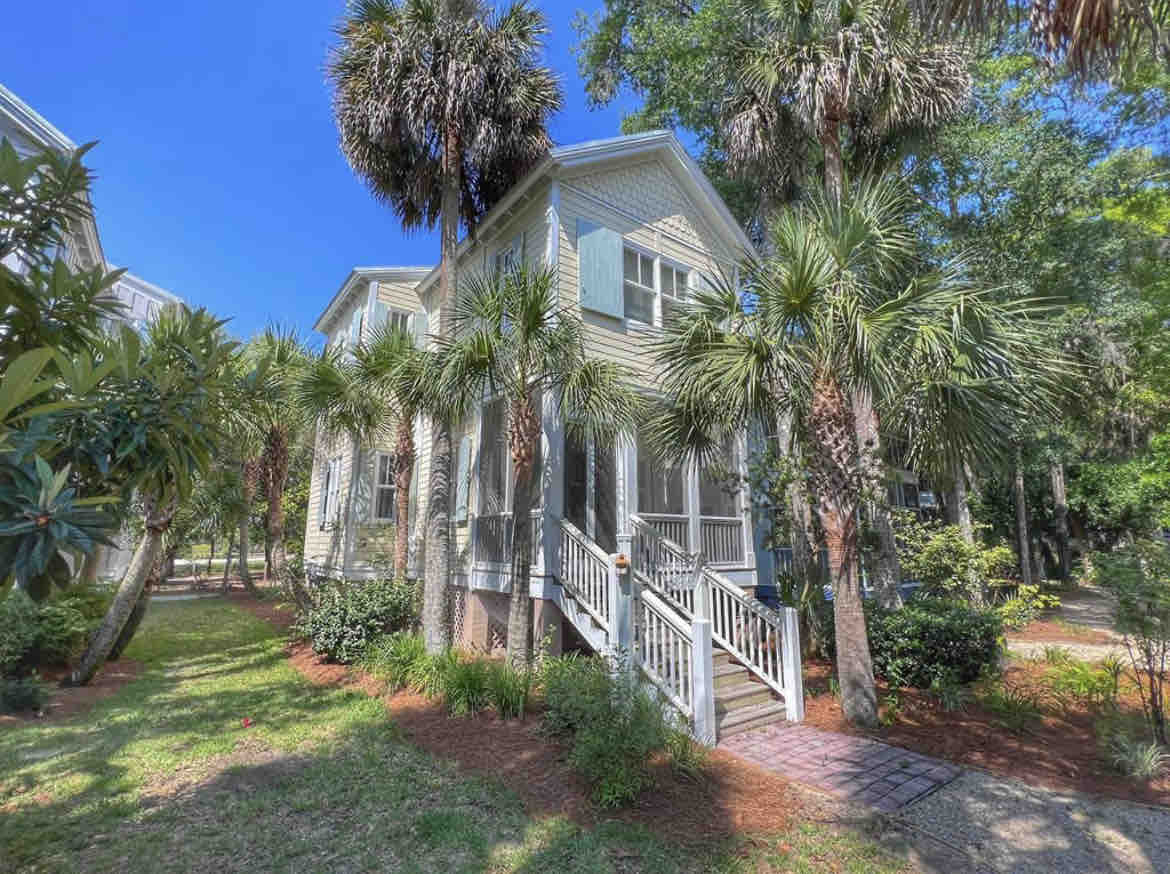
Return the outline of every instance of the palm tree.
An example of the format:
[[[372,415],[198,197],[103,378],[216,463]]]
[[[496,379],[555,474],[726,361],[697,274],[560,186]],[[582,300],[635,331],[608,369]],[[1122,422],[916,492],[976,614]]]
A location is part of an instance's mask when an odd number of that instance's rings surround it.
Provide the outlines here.
[[[561,90],[554,74],[538,62],[546,26],[543,16],[524,2],[514,3],[500,14],[492,14],[477,0],[356,0],[337,29],[340,43],[331,54],[327,71],[334,87],[334,111],[346,160],[379,200],[389,204],[407,229],[440,224],[441,268],[438,296],[439,334],[450,331],[450,310],[456,287],[456,250],[460,221],[469,228],[550,148],[545,120],[562,105]],[[435,420],[432,429],[423,623],[428,650],[438,652],[448,642],[443,613],[450,568],[450,483],[451,435],[449,422]]]
[[[202,309],[192,311],[182,306],[165,308],[151,325],[139,356],[136,339],[125,334],[129,355],[139,359],[136,372],[109,389],[108,404],[119,411],[102,435],[111,441],[111,456],[120,458],[130,472],[144,509],[144,532],[112,603],[68,682],[77,685],[87,684],[109,655],[141,598],[148,577],[160,557],[164,536],[179,505],[189,497],[198,477],[209,471],[227,428],[237,414],[230,400],[230,369],[238,345],[224,338],[223,323]]]
[[[1032,365],[1022,353],[1039,343],[1026,304],[1000,305],[988,293],[972,287],[957,270],[926,272],[916,269],[916,243],[905,222],[906,204],[895,181],[864,182],[841,200],[818,194],[808,206],[787,209],[770,225],[769,256],[746,267],[750,287],[746,294],[727,281],[699,294],[686,315],[666,330],[656,352],[672,411],[656,418],[653,429],[658,443],[703,459],[713,456],[725,436],[749,425],[791,416],[793,437],[803,453],[829,553],[834,605],[838,675],[846,717],[860,724],[874,724],[877,715],[874,682],[862,606],[859,566],[858,513],[868,488],[874,448],[859,442],[854,397],[864,393],[880,415],[894,421],[909,411],[915,398],[934,399],[935,425],[948,425],[944,412],[966,405],[961,428],[934,440],[964,458],[1002,453],[1012,405],[1025,402],[1014,389],[1017,373]],[[962,384],[946,382],[961,362],[967,377]]]
[[[435,413],[444,398],[440,397],[433,376],[433,354],[417,347],[411,335],[399,328],[381,326],[374,329],[370,338],[355,349],[356,369],[354,376],[367,390],[377,394],[382,398],[389,425],[394,428],[395,521],[396,525],[394,566],[397,579],[405,579],[408,553],[410,486],[416,459],[413,425],[417,415],[425,411]],[[440,413],[444,418],[450,414]]]
[[[936,127],[958,113],[967,102],[972,85],[966,55],[955,43],[923,39],[918,32],[919,19],[894,0],[767,0],[763,4],[762,39],[746,51],[739,78],[726,104],[727,152],[731,165],[749,178],[768,180],[780,190],[802,179],[808,160],[807,143],[818,143],[823,157],[823,185],[831,198],[839,198],[845,183],[845,142],[860,156],[872,153],[891,138],[906,137]]]
[[[556,403],[571,437],[606,442],[633,430],[640,404],[625,372],[618,365],[586,356],[582,323],[576,315],[560,307],[556,293],[556,273],[549,268],[520,265],[506,272],[477,275],[465,283],[455,305],[453,335],[439,338],[443,392],[465,391],[475,398],[499,397],[507,407],[508,441],[512,465],[512,491],[511,594],[507,638],[509,660],[520,667],[531,660],[533,627],[529,586],[532,544],[530,514],[538,502],[543,403],[547,397]]]

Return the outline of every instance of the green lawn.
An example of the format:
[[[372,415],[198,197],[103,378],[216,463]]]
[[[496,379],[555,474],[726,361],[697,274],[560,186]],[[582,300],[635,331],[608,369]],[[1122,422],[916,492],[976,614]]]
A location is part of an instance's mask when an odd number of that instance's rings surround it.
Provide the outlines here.
[[[905,868],[858,834],[810,826],[755,841],[749,858],[719,846],[702,858],[666,845],[642,829],[614,823],[586,831],[562,819],[533,820],[506,787],[469,777],[402,740],[379,702],[359,693],[310,687],[282,658],[282,636],[267,624],[226,603],[211,599],[155,605],[126,656],[146,663],[145,674],[88,714],[57,723],[28,723],[0,728],[0,871],[133,872],[189,871],[628,872],[775,870],[885,872]]]

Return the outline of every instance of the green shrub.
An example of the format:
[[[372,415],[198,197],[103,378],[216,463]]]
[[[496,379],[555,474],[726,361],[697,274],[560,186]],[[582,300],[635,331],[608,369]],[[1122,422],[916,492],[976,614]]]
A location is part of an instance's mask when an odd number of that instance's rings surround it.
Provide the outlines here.
[[[490,667],[488,682],[488,694],[491,705],[501,719],[523,718],[530,698],[533,681],[532,671],[520,671],[505,663],[493,663]]]
[[[348,664],[362,657],[369,643],[384,633],[408,629],[416,624],[417,610],[415,585],[400,581],[380,580],[375,582],[329,585],[321,591],[315,604],[303,614],[298,623],[298,630],[308,638],[314,651],[328,660]]]
[[[458,654],[452,648],[437,654],[425,653],[412,662],[407,673],[408,684],[413,690],[430,698],[438,698],[445,694],[449,675],[459,664]]]
[[[572,766],[591,784],[593,800],[603,807],[615,807],[629,802],[653,782],[648,763],[655,753],[666,751],[671,730],[659,701],[633,674],[620,669],[614,670],[601,658],[579,658],[571,656],[547,659],[542,674],[546,703],[545,725],[552,733],[571,738],[569,759]]]
[[[69,604],[50,601],[39,606],[38,632],[33,660],[37,665],[52,665],[67,664],[83,650],[94,623]]]
[[[1104,666],[1097,667],[1070,657],[1065,661],[1057,662],[1047,673],[1055,697],[1062,702],[1074,701],[1090,708],[1115,707],[1119,688],[1120,674]]]
[[[676,727],[669,727],[667,732],[665,748],[673,769],[678,772],[695,779],[699,779],[708,760],[708,749],[695,741],[688,733]]]
[[[96,623],[104,617],[114,597],[114,588],[109,585],[97,583],[78,583],[55,595],[49,602],[73,609],[92,622]]]
[[[53,599],[38,605],[22,591],[12,591],[0,604],[0,675],[14,675],[34,666],[65,664],[81,652],[95,622],[76,609],[68,599]]]
[[[426,656],[425,643],[420,635],[407,632],[396,632],[379,638],[367,649],[363,662],[367,670],[375,676],[385,681],[392,692],[409,686],[411,673],[416,663]]]
[[[930,686],[930,692],[939,702],[944,712],[955,712],[964,710],[971,696],[969,689],[955,680],[952,672],[944,671],[936,675]]]
[[[48,690],[35,670],[28,675],[0,677],[0,707],[8,712],[40,711],[48,702]]]
[[[1037,585],[1020,585],[1015,595],[997,605],[996,610],[1006,628],[1016,630],[1024,628],[1043,611],[1059,606],[1060,601],[1057,596],[1045,593]]]
[[[994,611],[931,598],[917,598],[898,609],[887,609],[872,601],[865,601],[865,612],[870,648],[875,672],[892,685],[929,688],[938,676],[945,676],[953,683],[964,684],[972,682],[998,662],[1002,629],[1000,619]]]
[[[1010,731],[1019,732],[1041,716],[1039,704],[1034,696],[1025,691],[997,683],[990,686],[982,692],[979,698],[980,705],[997,716],[1002,724]]]
[[[1113,737],[1108,746],[1109,759],[1112,765],[1123,774],[1142,780],[1151,780],[1159,776],[1170,764],[1170,754],[1156,742],[1139,740],[1134,739],[1124,734],[1120,734]]]
[[[916,514],[911,511],[897,513],[898,558],[905,576],[920,583],[922,595],[973,600],[990,588],[1003,583],[1014,563],[1013,551],[1007,545],[986,546],[977,537],[972,543],[959,526],[919,520]]]
[[[474,714],[487,707],[489,703],[490,671],[488,664],[481,660],[455,661],[446,672],[443,685],[443,696],[449,712],[452,716],[466,716]]]
[[[0,676],[12,675],[28,662],[28,657],[35,649],[39,633],[39,608],[22,590],[15,590],[0,602]]]

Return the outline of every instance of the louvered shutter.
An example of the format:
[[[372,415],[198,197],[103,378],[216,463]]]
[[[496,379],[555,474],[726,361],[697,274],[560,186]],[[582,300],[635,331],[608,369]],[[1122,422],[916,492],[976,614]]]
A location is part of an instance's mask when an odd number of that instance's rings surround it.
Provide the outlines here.
[[[577,233],[579,264],[579,294],[581,307],[620,319],[624,314],[622,251],[622,238],[616,231],[594,223],[578,219]]]

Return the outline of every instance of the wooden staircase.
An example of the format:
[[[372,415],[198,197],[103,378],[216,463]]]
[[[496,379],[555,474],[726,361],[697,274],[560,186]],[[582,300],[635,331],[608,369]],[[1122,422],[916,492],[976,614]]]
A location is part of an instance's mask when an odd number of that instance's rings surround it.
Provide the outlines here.
[[[714,670],[715,712],[718,740],[747,730],[786,720],[786,709],[784,704],[767,685],[760,681],[746,668],[735,662],[727,651],[718,648],[713,652]]]

